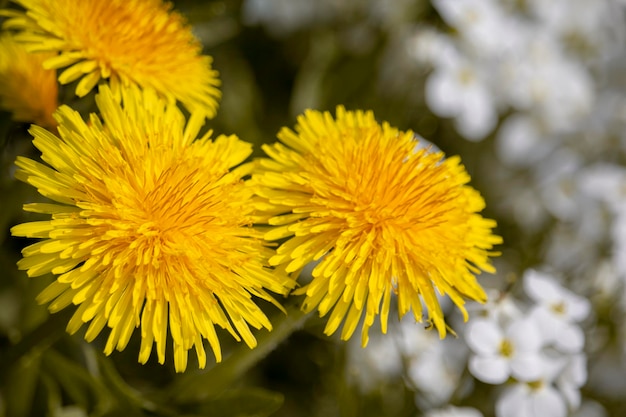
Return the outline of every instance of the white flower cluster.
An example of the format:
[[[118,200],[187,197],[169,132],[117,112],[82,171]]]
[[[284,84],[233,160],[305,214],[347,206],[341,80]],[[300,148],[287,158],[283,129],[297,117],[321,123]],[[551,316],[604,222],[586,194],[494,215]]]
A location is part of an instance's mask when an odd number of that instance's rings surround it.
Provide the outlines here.
[[[563,417],[579,409],[581,405],[580,389],[587,381],[587,359],[584,351],[585,337],[580,325],[590,314],[591,305],[589,301],[565,288],[550,274],[527,269],[522,280],[527,302],[493,290],[486,305],[473,308],[471,322],[464,327],[464,337],[440,340],[436,332],[426,331],[412,320],[405,319],[386,336],[373,336],[365,350],[355,341],[350,346],[348,373],[365,392],[379,388],[381,384],[403,377],[406,383],[415,393],[416,405],[430,416],[482,416],[479,411],[469,408],[458,409],[447,405],[452,401],[466,398],[476,385],[464,373],[467,368],[472,376],[483,383],[500,386],[494,403],[496,417]]]
[[[426,79],[425,103],[438,117],[452,118],[458,134],[470,141],[487,140],[494,150],[478,160],[488,169],[489,191],[500,219],[505,219],[517,228],[519,243],[508,242],[514,249],[503,257],[499,270],[504,276],[508,270],[524,269],[528,258],[565,278],[562,284],[585,296],[603,316],[602,320],[584,327],[593,342],[586,348],[589,359],[589,391],[623,399],[626,385],[622,376],[626,370],[626,327],[623,319],[626,312],[626,85],[623,74],[626,69],[625,2],[606,0],[528,0],[521,2],[510,0],[431,0],[432,4],[449,30],[419,26],[405,45],[417,63],[431,67]],[[506,323],[482,322],[470,325],[473,332],[495,334],[495,323],[501,336],[519,344],[517,352],[544,352],[548,342],[553,354],[576,357],[564,369],[572,382],[586,369],[584,356],[577,353],[584,337],[580,325],[558,326],[534,339],[515,340],[513,334],[529,327],[528,321],[543,326],[554,325],[549,307]],[[476,365],[489,360],[479,350],[485,348],[473,335],[466,338],[475,353],[470,369],[477,378],[493,383],[507,377],[517,381],[517,400],[510,400],[511,408],[503,411],[506,398],[516,398],[510,389],[499,400],[499,412],[504,415],[522,415],[513,411],[522,409],[520,396],[536,393],[533,372],[536,356],[528,355],[487,368]],[[553,375],[542,385],[544,392],[552,391],[554,405],[558,394],[571,411],[578,402],[578,388],[563,389],[564,377]],[[529,297],[537,302],[542,295],[555,292],[546,287],[535,291],[526,278],[524,287]]]
[[[586,357],[583,351],[585,337],[578,324],[590,314],[590,304],[588,300],[575,294],[559,285],[551,275],[528,269],[523,278],[524,289],[532,303],[525,308],[508,298],[494,300],[484,312],[485,317],[472,320],[466,329],[465,338],[472,352],[468,366],[469,370],[478,380],[494,385],[509,383],[496,402],[496,416],[503,417],[542,416],[565,417],[568,412],[578,409],[581,403],[580,387],[587,381]]]
[[[416,58],[432,65],[433,70],[426,82],[426,102],[437,116],[454,118],[457,129],[468,140],[481,140],[495,129],[501,114],[513,112],[503,123],[498,133],[501,154],[508,162],[524,164],[535,160],[551,148],[541,139],[548,135],[556,135],[576,131],[592,111],[596,89],[593,76],[598,67],[612,58],[620,44],[613,39],[622,36],[618,11],[610,2],[601,0],[554,1],[528,0],[524,11],[514,7],[514,2],[490,0],[433,0],[433,4],[445,22],[455,30],[456,37],[427,29],[418,32],[411,50]]]

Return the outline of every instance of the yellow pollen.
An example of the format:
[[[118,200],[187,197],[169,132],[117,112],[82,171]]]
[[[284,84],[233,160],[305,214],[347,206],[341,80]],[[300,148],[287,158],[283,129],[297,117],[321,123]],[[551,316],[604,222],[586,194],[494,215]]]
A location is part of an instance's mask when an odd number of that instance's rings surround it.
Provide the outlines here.
[[[514,353],[515,353],[514,346],[510,340],[507,339],[503,339],[499,347],[499,353],[503,356],[509,358],[513,357]]]

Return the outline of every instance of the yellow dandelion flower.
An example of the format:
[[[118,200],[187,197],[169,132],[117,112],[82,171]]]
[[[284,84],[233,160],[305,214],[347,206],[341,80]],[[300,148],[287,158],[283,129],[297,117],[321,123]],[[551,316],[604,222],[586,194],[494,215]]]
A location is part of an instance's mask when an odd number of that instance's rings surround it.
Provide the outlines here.
[[[264,235],[267,240],[287,239],[270,260],[271,265],[284,265],[287,272],[297,273],[308,263],[322,259],[312,271],[312,281],[296,292],[306,295],[303,306],[306,312],[317,308],[321,317],[332,311],[324,332],[331,336],[343,322],[341,337],[345,340],[350,338],[364,314],[362,344],[367,344],[368,330],[379,314],[383,333],[386,329],[392,292],[397,295],[399,318],[412,310],[417,321],[422,321],[422,301],[428,310],[428,321],[435,325],[441,337],[445,337],[446,325],[435,291],[447,294],[468,319],[463,305],[465,298],[484,302],[487,296],[473,275],[482,271],[494,272],[488,257],[497,254],[489,250],[502,239],[491,234],[496,222],[479,216],[485,204],[478,192],[467,184],[470,178],[458,157],[445,158],[442,153],[417,148],[414,132],[401,132],[385,123],[381,126],[376,121],[372,112],[350,111],[338,106],[335,120],[329,112],[307,111],[299,117],[294,131],[284,128],[277,134],[281,142],[263,147],[269,158],[261,159],[253,179],[264,202],[258,204],[259,209],[266,210],[267,222],[276,227]]]
[[[45,61],[45,68],[67,68],[58,75],[59,83],[66,84],[79,79],[75,93],[82,98],[102,79],[109,79],[114,93],[118,93],[120,84],[124,85],[135,84],[145,88],[153,88],[162,96],[172,100],[180,100],[191,112],[204,111],[208,117],[213,117],[217,110],[217,101],[220,97],[218,73],[211,68],[211,57],[201,55],[202,45],[194,36],[181,15],[171,10],[171,5],[160,0],[13,0],[26,9],[25,13],[5,10],[4,14],[10,17],[3,26],[20,31],[16,38],[25,44],[29,51],[41,51],[54,52],[55,56]]]
[[[35,123],[50,128],[56,127],[56,122],[52,116],[58,105],[58,89],[55,71],[43,69],[42,62],[51,57],[50,53],[36,54],[27,52],[23,45],[17,43],[10,33],[6,32],[0,35],[0,108],[11,113],[14,121]]]
[[[173,342],[175,369],[180,372],[186,368],[189,348],[195,347],[200,368],[207,362],[202,339],[207,339],[218,361],[222,359],[215,326],[227,329],[236,340],[243,339],[251,348],[257,344],[250,327],[271,329],[271,324],[253,298],[258,296],[279,306],[266,290],[284,294],[292,284],[289,278],[266,267],[268,257],[273,254],[260,233],[249,226],[256,221],[250,201],[252,188],[241,179],[250,172],[250,163],[233,169],[251,154],[251,145],[232,136],[220,136],[211,141],[209,133],[194,141],[204,120],[203,115],[193,114],[186,126],[184,117],[177,107],[162,100],[151,90],[122,90],[122,105],[104,85],[95,99],[103,119],[92,113],[87,124],[75,111],[64,105],[55,114],[60,138],[35,125],[30,131],[46,165],[19,156],[17,178],[32,185],[53,202],[25,204],[24,210],[51,215],[51,219],[17,225],[10,230],[14,236],[44,239],[25,248],[18,267],[34,277],[51,272],[59,277],[38,296],[38,302],[48,303],[51,311],[56,312],[72,304],[79,305],[66,329],[73,334],[85,323],[90,322],[84,338],[92,341],[106,325],[110,328],[105,354],[124,349],[136,327],[141,327],[140,363],[146,363],[155,342],[159,362],[164,363],[168,326]]]

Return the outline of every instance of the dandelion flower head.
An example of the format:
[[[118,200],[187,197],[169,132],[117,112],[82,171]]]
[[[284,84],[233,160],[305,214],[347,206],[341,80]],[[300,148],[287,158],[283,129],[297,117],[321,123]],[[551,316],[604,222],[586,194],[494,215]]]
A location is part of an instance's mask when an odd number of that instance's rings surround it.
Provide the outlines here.
[[[251,145],[233,136],[220,136],[211,141],[210,132],[195,140],[204,120],[204,115],[193,114],[185,126],[185,118],[177,107],[162,100],[151,90],[123,89],[121,104],[106,85],[95,98],[102,118],[92,114],[88,123],[66,105],[55,112],[60,138],[38,126],[33,126],[30,131],[46,165],[23,157],[17,159],[17,178],[32,185],[53,203],[27,203],[24,210],[52,215],[50,219],[17,225],[12,228],[12,235],[44,239],[25,248],[18,267],[34,277],[50,272],[58,277],[38,297],[53,313],[73,304],[78,306],[66,329],[72,334],[89,321],[85,337],[90,342],[107,326],[111,329],[104,349],[106,354],[125,348],[135,328],[141,327],[140,363],[147,362],[155,343],[159,362],[164,363],[168,328],[172,335],[175,369],[182,372],[187,366],[188,350],[195,346],[200,368],[207,363],[202,339],[207,339],[218,361],[222,358],[216,327],[223,328],[253,348],[257,342],[250,328],[272,328],[271,324],[256,302],[256,297],[277,304],[267,290],[284,294],[293,285],[289,278],[266,267],[268,257],[274,253],[258,231],[249,226],[256,221],[249,201],[252,196],[251,187],[241,178],[249,174],[250,164],[239,165],[251,154]]]
[[[160,0],[13,0],[25,8],[25,13],[6,9],[3,13],[9,17],[3,27],[19,31],[16,38],[26,45],[29,51],[43,51],[55,53],[44,64],[46,68],[66,68],[58,76],[60,84],[66,84],[78,80],[75,93],[82,98],[102,79],[109,79],[113,93],[118,94],[120,85],[136,84],[145,88],[152,88],[165,98],[182,102],[190,111],[204,110],[208,118],[215,115],[220,97],[218,73],[211,68],[211,57],[201,55],[202,46],[179,13],[170,10],[171,5]]]
[[[458,157],[445,158],[441,152],[419,149],[413,131],[401,132],[385,123],[377,123],[372,112],[348,111],[339,106],[335,118],[329,113],[309,110],[299,117],[294,131],[285,127],[277,134],[280,142],[263,148],[269,158],[261,159],[253,179],[264,202],[257,207],[266,210],[266,221],[276,227],[264,236],[269,240],[287,239],[270,260],[271,265],[284,265],[287,272],[297,274],[306,264],[321,259],[312,272],[312,281],[296,291],[306,295],[303,305],[305,311],[318,310],[321,317],[332,311],[325,327],[325,334],[333,334],[343,322],[341,339],[348,340],[363,317],[362,344],[368,344],[368,330],[379,314],[382,331],[386,330],[392,292],[397,295],[399,318],[412,311],[417,321],[422,321],[422,302],[427,310],[427,320],[437,328],[441,337],[446,335],[446,324],[435,291],[447,294],[468,319],[463,300],[470,299],[485,302],[486,295],[474,276],[482,271],[494,272],[489,257],[497,254],[490,250],[502,240],[491,233],[496,223],[479,215],[485,204],[479,193],[468,185],[470,178]]]
[[[0,108],[11,113],[14,121],[35,123],[50,128],[56,126],[56,122],[52,116],[58,105],[58,89],[55,70],[43,69],[42,62],[53,55],[46,53],[28,53],[22,44],[18,44],[10,32],[0,33]]]

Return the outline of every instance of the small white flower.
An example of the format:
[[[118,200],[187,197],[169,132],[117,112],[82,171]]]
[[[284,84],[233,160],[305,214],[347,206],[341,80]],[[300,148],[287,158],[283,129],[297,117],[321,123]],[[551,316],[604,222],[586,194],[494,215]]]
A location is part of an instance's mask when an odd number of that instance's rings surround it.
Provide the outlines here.
[[[585,319],[589,315],[591,306],[589,300],[575,294],[559,285],[552,277],[534,270],[527,270],[524,276],[524,288],[526,292],[537,304],[531,311],[530,315],[538,325],[546,342],[552,343],[559,349],[565,352],[577,352],[581,350],[584,344],[584,335],[581,329],[575,324]]]
[[[491,132],[497,123],[498,117],[493,97],[484,79],[485,75],[481,69],[464,57],[460,56],[456,51],[447,51],[438,62],[434,70],[427,79],[425,89],[427,103],[432,111],[440,117],[454,117],[457,130],[467,139],[475,141],[482,140],[487,134]]]
[[[387,381],[401,375],[403,365],[402,360],[402,353],[396,341],[393,337],[384,337],[390,335],[384,335],[378,334],[378,336],[371,337],[368,344],[364,349],[361,345],[360,341],[356,342],[351,340],[348,345],[346,366],[348,378],[355,381],[361,390],[366,393],[378,388],[383,381]]]
[[[532,381],[540,377],[545,364],[540,351],[543,344],[541,334],[535,323],[527,319],[521,319],[513,321],[503,330],[498,324],[491,320],[479,319],[471,322],[468,326],[466,333],[466,339],[470,348],[474,353],[469,362],[469,371],[478,379],[489,384],[500,384],[504,382],[511,376],[521,381]]]
[[[475,52],[485,55],[492,55],[510,47],[517,34],[515,29],[511,30],[511,20],[503,11],[497,1],[489,0],[434,0],[433,4],[447,24],[456,29],[464,40],[468,42]]]
[[[565,417],[567,413],[566,405],[564,400],[555,388],[543,380],[531,384],[525,383],[518,383],[506,390],[498,399],[496,403],[496,417]]]
[[[409,39],[407,43],[407,54],[419,64],[424,64],[437,65],[440,59],[448,53],[445,51],[454,51],[454,46],[449,37],[431,28],[425,27],[419,27]]]
[[[518,113],[510,116],[506,119],[498,130],[496,148],[498,155],[503,162],[510,165],[518,167],[530,166],[543,158],[552,150],[555,145],[547,136],[540,124],[536,118],[522,113]]]
[[[457,339],[449,338],[441,340],[436,332],[424,330],[423,326],[419,325],[413,320],[405,319],[400,322],[401,327],[399,344],[408,364],[406,371],[406,376],[416,390],[415,400],[421,408],[438,407],[448,403],[451,397],[459,388],[459,380],[464,371],[467,361],[467,347]]]
[[[515,319],[521,318],[523,313],[513,297],[510,294],[494,289],[487,288],[487,302],[483,304],[475,302],[468,302],[467,309],[471,317],[488,319],[502,325],[510,322]]]
[[[581,201],[578,183],[577,173],[581,170],[582,158],[579,154],[567,148],[562,147],[553,153],[540,164],[537,170],[537,176],[540,182],[540,190],[544,204],[549,211],[557,218],[563,221],[573,221],[578,214],[580,210],[584,210],[583,205],[584,201]]]

